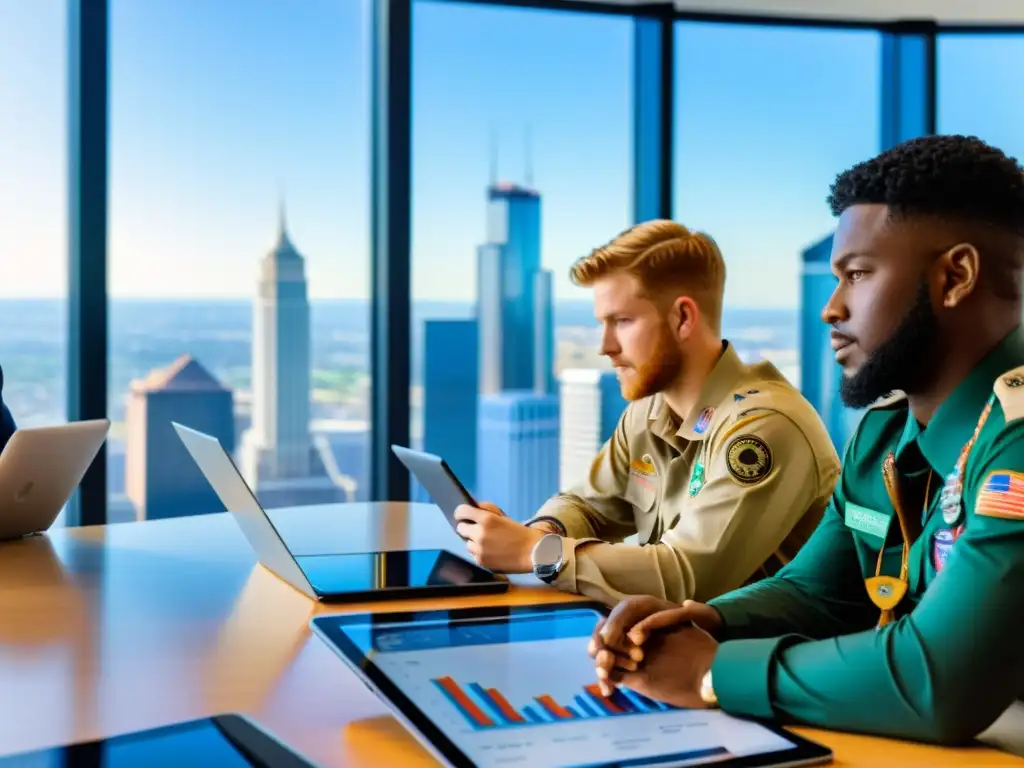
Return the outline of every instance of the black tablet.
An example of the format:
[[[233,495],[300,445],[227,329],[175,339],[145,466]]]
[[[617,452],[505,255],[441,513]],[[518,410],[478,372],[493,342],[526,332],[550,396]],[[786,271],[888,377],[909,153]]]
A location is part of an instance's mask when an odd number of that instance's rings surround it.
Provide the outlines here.
[[[831,763],[831,750],[773,725],[733,717],[718,710],[689,710],[668,706],[621,687],[608,699],[600,694],[587,645],[597,621],[607,611],[597,603],[576,602],[548,605],[316,617],[311,622],[314,632],[323,638],[443,764],[457,768],[527,765],[531,768],[584,768],[703,766],[712,764],[718,768],[777,768]]]
[[[458,525],[454,517],[455,509],[461,504],[472,506],[478,506],[475,500],[441,456],[411,449],[396,445],[391,445],[392,451],[401,462],[419,482],[442,512],[454,530]]]
[[[215,765],[221,768],[242,768],[252,766],[264,768],[315,768],[314,764],[304,758],[246,717],[231,713],[106,738],[0,757],[0,768],[32,768],[42,765],[126,767],[167,768],[190,765]]]

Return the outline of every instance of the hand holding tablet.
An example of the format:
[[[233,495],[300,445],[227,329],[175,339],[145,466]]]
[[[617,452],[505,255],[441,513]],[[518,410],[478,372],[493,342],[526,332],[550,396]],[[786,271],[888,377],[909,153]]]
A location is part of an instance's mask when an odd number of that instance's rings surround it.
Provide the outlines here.
[[[479,508],[483,508],[473,497],[454,473],[444,459],[436,455],[396,445],[391,445],[392,452],[424,488],[441,511],[453,529],[457,528],[458,522],[455,518],[455,511],[461,505]]]
[[[469,519],[456,519],[456,511],[461,507],[467,507],[505,517],[505,513],[495,504],[488,502],[479,502],[472,496],[442,457],[396,445],[391,445],[392,451],[400,461],[426,490],[434,502],[440,509],[448,522],[457,533],[460,520],[464,524],[473,524]],[[460,533],[461,538],[466,539],[465,535]]]

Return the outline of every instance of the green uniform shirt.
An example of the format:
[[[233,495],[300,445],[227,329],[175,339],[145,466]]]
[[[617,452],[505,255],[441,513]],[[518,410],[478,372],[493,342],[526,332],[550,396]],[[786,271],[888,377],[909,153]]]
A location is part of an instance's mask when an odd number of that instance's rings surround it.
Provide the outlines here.
[[[840,482],[821,524],[799,555],[775,576],[713,600],[725,623],[712,672],[713,685],[722,707],[733,714],[800,722],[827,728],[946,743],[968,741],[989,726],[1024,690],[1024,519],[1024,333],[1018,328],[989,353],[938,409],[925,429],[921,429],[901,397],[869,409],[848,446]],[[878,551],[885,546],[882,575],[899,576],[902,541],[898,523],[883,480],[882,463],[891,450],[906,487],[919,489],[902,495],[904,509],[922,530],[909,552],[909,591],[896,610],[896,621],[876,630],[880,612],[869,599],[864,580],[875,575]],[[992,410],[972,449],[964,473],[959,520],[944,521],[941,490],[991,397]],[[927,507],[923,509],[925,481],[929,467],[933,473]]]

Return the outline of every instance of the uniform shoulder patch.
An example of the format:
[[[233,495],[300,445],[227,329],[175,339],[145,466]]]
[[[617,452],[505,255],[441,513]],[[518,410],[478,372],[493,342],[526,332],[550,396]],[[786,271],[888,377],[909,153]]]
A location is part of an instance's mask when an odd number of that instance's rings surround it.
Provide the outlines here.
[[[868,410],[891,408],[905,401],[906,401],[906,394],[900,391],[894,391],[880,398],[868,406]]]
[[[1006,470],[997,470],[990,473],[985,480],[976,498],[974,514],[1007,519],[1024,520],[1024,474]]]
[[[1024,365],[1010,370],[1002,374],[996,381],[994,385],[994,391],[1000,403],[1007,423],[1024,417]]]
[[[767,477],[773,467],[773,458],[769,445],[762,439],[752,434],[743,434],[735,437],[729,442],[726,448],[726,461],[728,469],[733,478],[743,484],[754,484]]]

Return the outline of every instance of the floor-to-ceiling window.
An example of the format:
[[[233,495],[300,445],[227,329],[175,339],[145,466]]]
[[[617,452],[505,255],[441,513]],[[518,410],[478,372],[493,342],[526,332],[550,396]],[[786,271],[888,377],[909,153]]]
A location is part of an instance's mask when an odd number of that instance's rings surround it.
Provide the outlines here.
[[[110,522],[223,510],[170,427],[174,420],[220,438],[266,507],[278,507],[366,497],[368,487],[369,0],[282,3],[277,0],[111,0],[110,19],[109,409],[113,424],[109,446]]]
[[[66,2],[62,0],[0,0],[0,212],[0,366],[3,370],[3,398],[20,426],[38,426],[59,423],[66,419],[67,377],[78,373],[67,371],[67,100],[67,51]]]
[[[940,35],[937,46],[937,128],[940,133],[975,135],[1020,159],[1024,159],[1024,98],[1018,94],[1019,84],[1018,74],[1024,66],[1024,35],[979,33],[967,34],[951,34]]]
[[[631,224],[630,162],[632,18],[625,16],[416,0],[413,15],[412,379],[411,383],[412,443],[443,455],[474,492],[521,518],[558,487],[566,430],[560,428],[559,394],[566,370],[602,368],[589,292],[571,286],[567,271],[573,261]]]
[[[829,397],[835,383],[821,380],[832,374],[831,351],[820,344],[820,312],[833,284],[828,269],[828,237],[835,225],[825,201],[835,174],[879,151],[880,89],[880,39],[875,31],[773,27],[677,21],[675,39],[675,69],[673,193],[674,215],[681,223],[710,233],[722,248],[727,266],[723,332],[747,360],[769,359],[815,403],[836,435],[844,431],[847,415]]]

